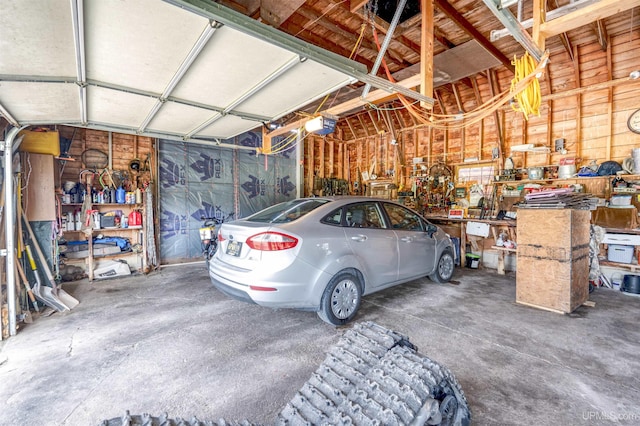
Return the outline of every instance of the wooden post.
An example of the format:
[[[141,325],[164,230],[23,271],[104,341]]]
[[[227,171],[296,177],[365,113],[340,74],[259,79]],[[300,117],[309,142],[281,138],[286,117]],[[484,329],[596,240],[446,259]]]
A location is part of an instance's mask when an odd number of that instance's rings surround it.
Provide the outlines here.
[[[420,72],[421,78],[420,93],[425,96],[429,97],[433,97],[433,58],[434,54],[433,50],[434,46],[434,21],[433,0],[421,0],[422,29],[421,34],[421,52]],[[428,106],[421,100],[420,106],[424,108]]]

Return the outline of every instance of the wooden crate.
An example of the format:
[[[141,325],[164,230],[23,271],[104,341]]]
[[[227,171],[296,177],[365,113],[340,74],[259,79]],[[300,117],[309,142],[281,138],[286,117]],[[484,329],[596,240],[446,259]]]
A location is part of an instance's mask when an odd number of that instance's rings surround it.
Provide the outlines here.
[[[590,229],[590,212],[585,210],[557,209],[519,209],[517,223],[518,244],[517,255],[516,302],[560,313],[570,313],[586,301],[589,295],[589,251]]]

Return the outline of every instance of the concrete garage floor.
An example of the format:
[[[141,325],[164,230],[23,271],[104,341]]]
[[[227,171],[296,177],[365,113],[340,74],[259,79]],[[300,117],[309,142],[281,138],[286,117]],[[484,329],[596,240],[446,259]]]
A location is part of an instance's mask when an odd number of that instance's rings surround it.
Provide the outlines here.
[[[94,425],[125,412],[161,414],[204,419],[247,420],[269,424],[323,360],[327,351],[345,330],[322,323],[315,313],[264,308],[231,300],[212,287],[202,264],[169,267],[150,275],[90,283],[85,280],[63,286],[82,303],[71,312],[42,317],[0,345],[0,425]],[[454,277],[459,284],[438,285],[425,278],[366,297],[357,320],[371,320],[409,336],[420,352],[449,367],[462,385],[471,406],[473,424],[504,424],[515,425],[640,424],[640,298],[601,288],[590,295],[596,307],[581,307],[571,315],[561,315],[515,304],[515,275],[500,276],[490,271],[458,269]]]

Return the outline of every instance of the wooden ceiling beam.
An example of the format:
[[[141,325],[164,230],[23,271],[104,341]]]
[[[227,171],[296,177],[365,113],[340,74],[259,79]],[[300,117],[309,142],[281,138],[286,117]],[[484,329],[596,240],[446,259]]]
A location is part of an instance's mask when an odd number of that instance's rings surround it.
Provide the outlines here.
[[[434,28],[434,39],[440,43],[441,45],[447,49],[451,49],[457,46],[447,38],[436,28]]]
[[[434,5],[458,26],[469,35],[474,38],[488,51],[497,59],[509,70],[513,73],[515,70],[509,58],[508,58],[483,35],[446,0],[433,0]]]
[[[604,20],[598,20],[591,24],[591,25],[600,46],[603,51],[607,51],[608,43],[608,34]]]
[[[286,24],[288,28],[287,32],[298,34],[297,37],[301,39],[317,46],[322,46],[326,45],[326,40],[309,30],[304,28],[297,24],[293,23]],[[342,46],[334,45],[332,49],[328,49],[335,53],[344,57],[349,57],[351,52]],[[364,64],[370,69],[373,65],[373,61],[366,57],[356,54],[352,59]]]
[[[379,33],[379,37],[381,40],[385,36],[388,31],[389,27],[388,23],[377,16],[373,16],[373,25]],[[394,47],[390,46],[386,49],[390,56],[395,57],[396,60],[401,62],[408,63],[408,62],[404,60],[404,56]],[[411,47],[408,43],[410,40],[403,36],[401,36],[396,40],[392,39],[392,43],[401,43],[404,47],[414,51],[417,55],[420,50],[419,48],[416,49]],[[354,13],[359,16],[363,21],[363,22],[370,23],[366,16],[360,10]],[[396,34],[394,31],[394,38]]]
[[[369,0],[350,0],[349,3],[349,9],[351,13],[354,13],[363,7],[367,4]]]
[[[315,23],[343,38],[353,45],[357,43],[359,36],[353,33],[326,17],[319,14],[315,10],[311,10],[305,7],[302,7],[295,12],[297,13],[310,21]],[[361,45],[362,48],[366,50],[375,58],[378,53],[377,46],[370,40],[363,38]],[[389,62],[389,65],[395,65],[399,67],[398,62],[401,64],[405,62],[401,54],[392,49],[388,49],[389,55],[393,60],[395,62]]]
[[[377,104],[391,100],[397,97],[396,95],[381,89],[377,89],[370,92],[364,100],[359,96],[349,100],[330,108],[325,111],[327,114],[339,116],[369,103],[375,103]],[[414,88],[420,85],[420,75],[418,74],[396,83],[406,88]]]
[[[260,7],[260,16],[263,21],[276,28],[279,28],[282,24],[285,21],[297,10],[305,3],[305,0],[289,0],[285,1],[277,0],[262,0]]]
[[[591,23],[628,10],[640,5],[640,0],[601,0],[598,2],[549,21],[540,24],[540,36],[546,39],[550,37]]]

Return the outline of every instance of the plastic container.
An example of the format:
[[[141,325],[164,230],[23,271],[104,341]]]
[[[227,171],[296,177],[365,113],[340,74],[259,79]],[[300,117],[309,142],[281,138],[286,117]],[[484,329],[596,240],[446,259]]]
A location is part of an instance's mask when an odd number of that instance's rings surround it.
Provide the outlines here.
[[[607,257],[609,261],[628,264],[632,262],[634,250],[634,246],[622,245],[613,244],[609,244],[608,249]]]
[[[474,269],[478,269],[480,260],[480,256],[472,253],[467,253],[466,256],[466,267],[469,268]]]
[[[121,204],[125,204],[126,198],[126,192],[122,186],[120,186],[116,191],[116,203]]]
[[[613,206],[630,206],[632,197],[631,195],[613,195],[610,200],[610,205]]]
[[[137,210],[134,210],[129,213],[128,218],[128,226],[131,227],[141,226],[142,224],[142,217],[141,212]]]

